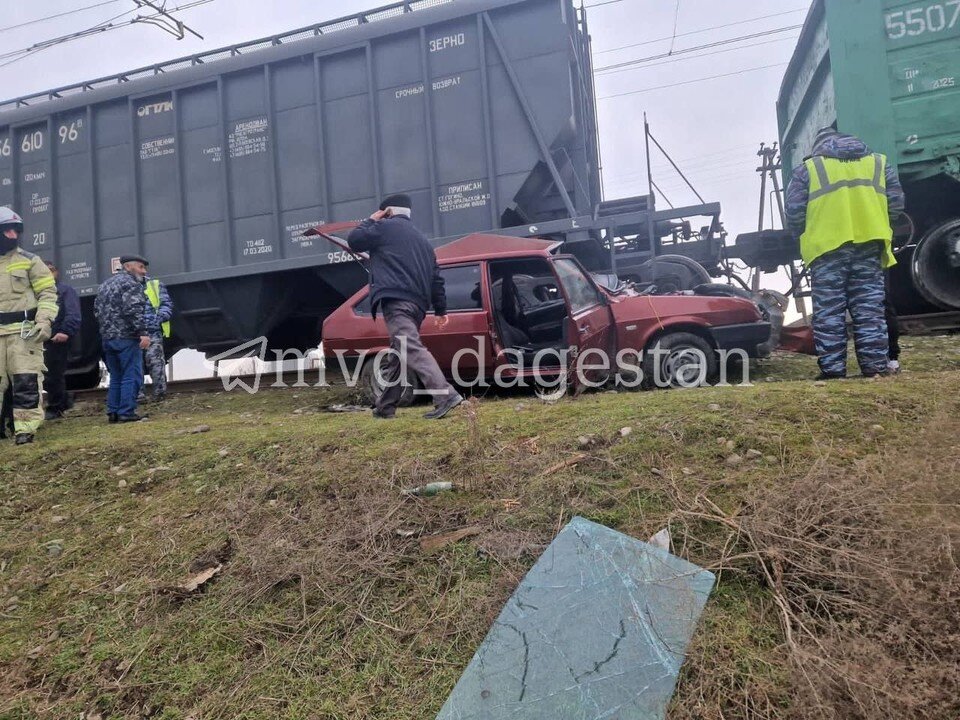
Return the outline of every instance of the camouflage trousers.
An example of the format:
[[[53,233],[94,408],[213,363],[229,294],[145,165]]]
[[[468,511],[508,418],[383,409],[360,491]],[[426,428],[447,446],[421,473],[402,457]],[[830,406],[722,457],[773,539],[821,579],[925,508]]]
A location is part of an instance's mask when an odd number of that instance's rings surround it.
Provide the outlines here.
[[[163,343],[163,337],[159,335],[150,335],[150,346],[144,352],[144,366],[152,381],[152,394],[155,399],[165,396],[167,390],[166,367],[166,362]]]
[[[43,344],[36,338],[24,339],[18,334],[0,335],[0,399],[8,386],[12,386],[12,403],[14,424],[16,434],[34,434],[44,421],[44,410],[41,404],[41,391],[45,368],[43,360]]]
[[[846,312],[851,316],[857,359],[862,373],[868,375],[887,372],[888,336],[884,310],[885,288],[879,242],[856,244],[850,243],[816,259],[811,265],[814,340],[821,372],[826,375],[841,376],[846,374],[847,342]]]

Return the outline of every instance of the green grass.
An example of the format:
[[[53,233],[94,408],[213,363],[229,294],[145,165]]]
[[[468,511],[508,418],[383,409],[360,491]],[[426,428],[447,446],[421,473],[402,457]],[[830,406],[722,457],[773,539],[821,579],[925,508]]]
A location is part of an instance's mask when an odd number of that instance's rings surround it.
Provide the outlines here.
[[[245,718],[421,720],[435,715],[510,593],[562,523],[579,514],[644,539],[672,519],[677,496],[704,494],[732,511],[757,489],[801,478],[823,457],[838,468],[852,468],[893,444],[921,436],[926,423],[959,395],[960,343],[951,338],[909,339],[904,354],[905,375],[893,380],[834,383],[780,382],[816,374],[812,358],[776,358],[760,365],[755,386],[670,392],[591,394],[543,406],[533,396],[488,397],[440,424],[419,419],[422,408],[405,409],[394,423],[375,422],[365,414],[328,414],[320,409],[343,398],[342,391],[327,389],[180,396],[151,411],[149,423],[110,427],[95,407],[78,407],[66,420],[45,426],[33,446],[0,450],[0,718]],[[790,688],[780,632],[766,589],[753,577],[723,575],[702,622],[695,651],[704,663],[724,669],[732,685],[762,684],[787,711]],[[222,572],[190,598],[169,591],[191,575],[191,563],[204,555],[225,561]],[[427,556],[419,550],[418,537],[477,524],[480,535]],[[424,499],[404,498],[401,488],[450,479],[459,492]],[[690,542],[676,550],[702,565],[715,562],[707,543]],[[731,468],[724,460],[753,448],[763,456]],[[580,463],[546,475],[547,468],[582,452],[588,456]],[[202,422],[210,432],[182,434]],[[693,692],[686,677],[678,692]]]

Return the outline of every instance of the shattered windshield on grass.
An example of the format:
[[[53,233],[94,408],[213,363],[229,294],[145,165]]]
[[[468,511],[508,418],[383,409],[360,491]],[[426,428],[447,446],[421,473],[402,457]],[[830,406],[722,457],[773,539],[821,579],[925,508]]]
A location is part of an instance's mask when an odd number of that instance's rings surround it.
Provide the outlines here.
[[[436,720],[545,720],[642,720],[663,718],[674,690],[685,651],[713,585],[713,574],[659,549],[582,518],[575,518],[563,529],[532,568],[508,602],[440,712]]]

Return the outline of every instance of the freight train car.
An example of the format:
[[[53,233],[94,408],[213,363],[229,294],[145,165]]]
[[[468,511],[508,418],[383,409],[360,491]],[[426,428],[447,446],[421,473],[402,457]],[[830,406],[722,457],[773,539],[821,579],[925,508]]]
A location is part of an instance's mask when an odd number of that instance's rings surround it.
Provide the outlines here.
[[[277,349],[314,347],[320,340],[321,321],[366,281],[363,272],[342,250],[302,231],[317,224],[366,217],[386,193],[410,193],[417,224],[437,242],[484,230],[558,237],[596,269],[619,262],[621,270],[637,267],[661,249],[661,241],[683,243],[689,255],[717,256],[721,242],[718,204],[657,213],[648,197],[602,202],[594,95],[586,18],[567,0],[406,0],[387,7],[268,38],[0,104],[0,203],[13,205],[27,220],[27,248],[57,261],[66,279],[81,292],[84,315],[83,341],[71,360],[78,386],[95,381],[100,347],[92,314],[92,295],[123,253],[138,252],[149,258],[151,272],[169,284],[177,308],[171,349],[193,347],[213,355],[263,335]],[[702,233],[676,219],[706,216]]]
[[[786,182],[794,168],[809,153],[817,130],[836,121],[840,130],[861,136],[874,150],[886,154],[897,166],[906,191],[908,216],[897,234],[898,264],[893,275],[894,299],[900,313],[911,314],[960,310],[960,0],[814,0],[795,53],[785,75],[777,107]],[[797,253],[783,248],[774,263],[798,258]]]

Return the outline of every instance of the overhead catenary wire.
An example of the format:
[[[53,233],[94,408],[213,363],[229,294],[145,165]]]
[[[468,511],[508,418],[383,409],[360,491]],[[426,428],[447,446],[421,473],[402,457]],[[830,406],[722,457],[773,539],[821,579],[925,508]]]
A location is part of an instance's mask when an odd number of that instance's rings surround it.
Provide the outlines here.
[[[737,146],[733,146],[706,153],[702,153],[674,158],[677,163],[682,164],[689,171],[695,171],[699,173],[712,173],[738,171],[756,165],[756,141]],[[604,179],[607,184],[621,186],[642,180],[646,178],[646,170],[633,169],[626,172],[607,175]],[[659,162],[654,161],[651,166],[655,171],[662,172],[672,170],[669,161]]]
[[[674,18],[673,31],[671,39],[670,52],[672,54],[674,49],[677,36],[678,27],[680,10],[681,0],[676,0],[675,10],[674,14]]]
[[[78,8],[47,16],[26,21],[10,26],[0,27],[0,32],[4,32],[22,28],[79,13],[120,2],[123,0],[104,0],[104,1]]]
[[[658,90],[667,89],[718,79],[725,78],[768,69],[787,66],[788,62],[783,62],[756,67],[743,69],[728,73],[704,77],[696,78],[689,80],[670,84],[644,88],[598,97],[598,100],[612,99],[646,93]]]
[[[755,153],[749,152],[747,148],[756,147],[756,143],[751,143],[737,148],[732,148],[713,153],[675,158],[676,162],[682,164],[687,170],[702,173],[726,172],[751,167],[756,163]],[[646,170],[633,169],[629,171],[606,175],[604,179],[606,185],[623,186],[646,179]],[[668,162],[652,162],[652,168],[657,172],[663,172],[668,171],[672,168]]]
[[[137,8],[133,8],[105,20],[85,30],[39,42],[29,47],[0,54],[0,60],[8,60],[0,64],[0,69],[16,62],[33,53],[39,52],[54,46],[77,39],[108,30],[114,27],[113,22],[137,11]]]
[[[722,40],[669,52],[640,58],[595,68],[595,74],[603,74],[611,71],[652,62],[656,60],[660,60],[690,53],[714,48],[735,43],[801,29],[803,24],[782,27]]]
[[[792,10],[770,14],[719,25],[709,27],[677,34],[677,38],[706,33],[711,31],[753,23],[768,19],[780,17],[801,12],[806,12],[808,8],[805,7]],[[671,36],[663,37],[616,47],[593,51],[594,56],[648,45],[671,40]]]
[[[705,174],[727,173],[733,171],[741,171],[745,169],[754,167],[756,163],[745,160],[731,160],[720,163],[709,163],[705,164],[695,163],[683,163],[685,168],[692,173],[696,172],[700,178]],[[645,173],[635,171],[633,172],[610,176],[606,179],[614,183],[627,183],[644,179]],[[657,172],[668,172],[672,167],[667,163],[662,164],[654,164],[653,169]]]
[[[738,46],[736,47],[719,49],[695,55],[674,56],[666,60],[610,70],[602,73],[598,73],[601,77],[605,77],[625,72],[652,68],[680,62],[695,60],[721,54],[733,52],[781,42],[795,41],[799,35],[791,35],[791,36]]]
[[[144,8],[139,5],[132,9],[123,12],[85,30],[39,42],[29,47],[13,51],[0,55],[0,60],[7,60],[0,64],[0,69],[39,52],[64,43],[90,36],[130,26],[143,22],[149,22],[163,16],[213,2],[215,0],[193,0],[195,1],[148,16],[140,16],[117,24],[113,22]]]

